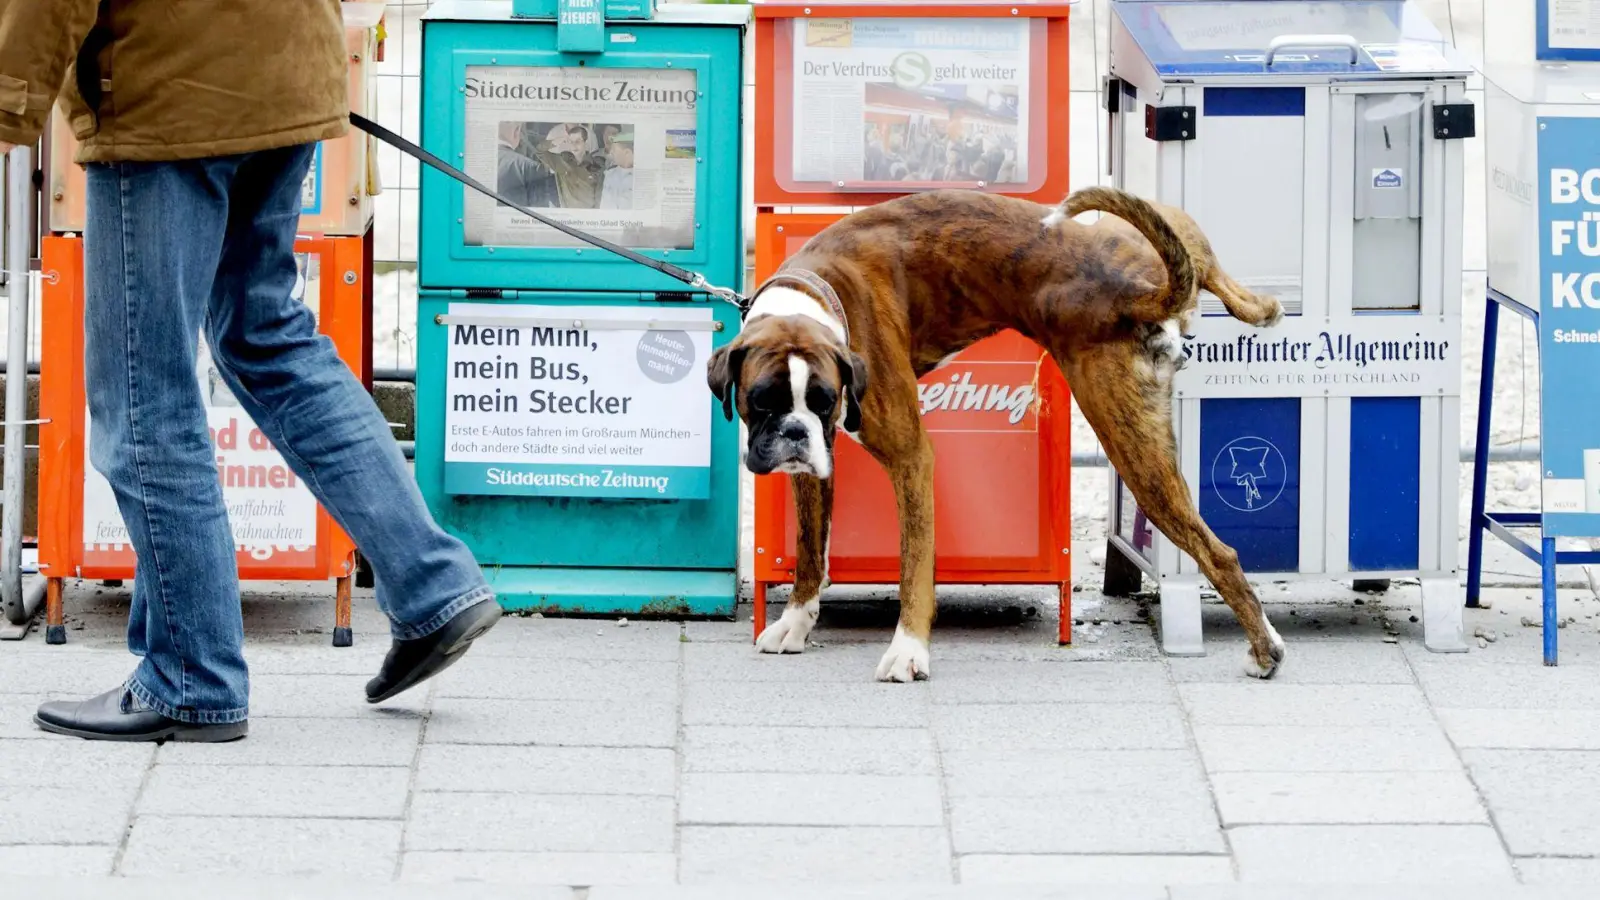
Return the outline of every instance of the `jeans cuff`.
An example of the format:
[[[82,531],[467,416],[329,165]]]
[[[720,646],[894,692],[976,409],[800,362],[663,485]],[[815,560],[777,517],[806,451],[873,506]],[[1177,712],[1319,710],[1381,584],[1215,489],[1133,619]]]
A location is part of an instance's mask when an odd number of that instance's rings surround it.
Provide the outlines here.
[[[419,625],[403,626],[396,622],[391,635],[398,640],[415,640],[433,633],[441,628],[462,611],[481,602],[494,599],[494,591],[486,585],[474,589],[447,604],[435,615]]]
[[[160,700],[133,676],[126,682],[125,687],[141,704],[167,718],[191,725],[210,725],[231,724],[246,721],[248,717],[248,706],[230,710],[209,710],[179,709]]]

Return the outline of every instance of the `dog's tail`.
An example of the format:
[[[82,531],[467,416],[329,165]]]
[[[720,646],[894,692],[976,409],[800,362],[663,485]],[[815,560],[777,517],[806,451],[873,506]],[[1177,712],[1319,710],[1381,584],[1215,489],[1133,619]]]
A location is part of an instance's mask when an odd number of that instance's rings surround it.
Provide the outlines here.
[[[1168,220],[1149,202],[1125,191],[1103,186],[1094,186],[1075,191],[1066,198],[1052,215],[1052,220],[1069,219],[1091,210],[1112,214],[1125,220],[1150,241],[1167,267],[1170,295],[1176,309],[1183,309],[1196,302],[1199,278],[1196,265],[1188,247]]]

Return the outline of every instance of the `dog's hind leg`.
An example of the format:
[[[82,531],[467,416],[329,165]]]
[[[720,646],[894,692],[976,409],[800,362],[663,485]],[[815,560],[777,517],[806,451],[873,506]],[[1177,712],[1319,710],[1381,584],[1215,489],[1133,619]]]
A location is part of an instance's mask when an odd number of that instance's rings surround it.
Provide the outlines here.
[[[1258,678],[1270,678],[1284,657],[1284,646],[1247,581],[1234,550],[1219,540],[1199,516],[1179,468],[1171,422],[1171,372],[1152,365],[1136,341],[1121,341],[1081,348],[1063,367],[1076,400],[1103,445],[1110,460],[1148,518],[1173,543],[1192,558],[1235,614],[1251,644],[1245,673]]]
[[[1201,285],[1218,298],[1233,317],[1248,324],[1260,327],[1267,327],[1277,324],[1285,313],[1280,301],[1274,297],[1255,294],[1238,283],[1213,260]]]
[[[808,475],[791,475],[791,484],[794,492],[798,526],[795,588],[780,619],[766,626],[756,641],[757,648],[763,653],[801,653],[819,615],[821,590],[826,586],[830,527],[834,495],[833,478],[821,479]]]

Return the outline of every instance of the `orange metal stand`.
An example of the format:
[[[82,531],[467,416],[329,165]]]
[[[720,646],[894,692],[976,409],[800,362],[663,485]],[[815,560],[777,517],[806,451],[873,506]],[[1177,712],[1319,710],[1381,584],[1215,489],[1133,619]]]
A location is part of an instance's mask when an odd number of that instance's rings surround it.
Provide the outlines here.
[[[102,543],[85,534],[87,415],[84,368],[83,242],[77,237],[51,236],[42,239],[42,353],[40,416],[47,423],[40,426],[40,571],[47,576],[47,642],[64,643],[62,581],[67,578],[117,580],[133,578],[136,565],[131,547],[117,542]],[[309,256],[307,301],[314,299],[321,330],[331,338],[339,354],[359,378],[370,365],[370,307],[367,302],[365,237],[302,237],[295,250]],[[315,507],[314,544],[295,547],[251,542],[238,550],[239,577],[246,580],[337,580],[334,646],[350,645],[349,581],[354,571],[354,545],[319,505]],[[271,453],[270,445],[251,431],[248,417],[240,414],[241,443],[255,437],[257,450]],[[281,496],[290,497],[295,491],[275,464],[270,488],[283,488]]]
[[[935,449],[936,582],[940,584],[1052,584],[1058,586],[1060,611],[1059,643],[1071,643],[1071,438],[1069,389],[1057,366],[1037,345],[1009,330],[977,344],[919,382],[924,422]],[[896,583],[899,579],[899,530],[895,498],[885,473],[858,444],[841,435],[835,445],[835,494],[829,574],[832,583]],[[754,628],[757,636],[766,623],[766,596],[769,585],[794,582],[797,527],[787,475],[757,477],[755,492]],[[811,236],[842,216],[834,214],[761,214],[757,216],[756,278],[762,281]]]

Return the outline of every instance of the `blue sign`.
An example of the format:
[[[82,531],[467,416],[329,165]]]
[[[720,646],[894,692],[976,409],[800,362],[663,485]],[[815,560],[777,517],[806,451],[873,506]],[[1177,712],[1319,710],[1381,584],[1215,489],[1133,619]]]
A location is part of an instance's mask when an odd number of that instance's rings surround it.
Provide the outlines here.
[[[1293,572],[1299,569],[1301,410],[1299,398],[1243,399],[1218,398],[1201,400],[1199,512],[1218,537],[1236,550],[1246,572]]]
[[[1600,119],[1543,117],[1538,119],[1538,165],[1540,198],[1540,267],[1541,461],[1543,472],[1543,534],[1548,537],[1600,537],[1600,375]]]

